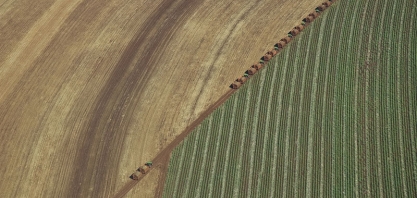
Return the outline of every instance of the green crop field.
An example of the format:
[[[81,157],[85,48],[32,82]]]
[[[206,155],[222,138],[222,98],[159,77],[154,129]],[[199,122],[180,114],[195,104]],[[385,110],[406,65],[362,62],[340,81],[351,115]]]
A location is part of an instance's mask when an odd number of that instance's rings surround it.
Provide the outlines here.
[[[289,45],[243,86],[224,104],[215,111],[173,151],[164,190],[164,197],[351,197],[417,197],[417,25],[416,0],[339,0],[295,38]]]

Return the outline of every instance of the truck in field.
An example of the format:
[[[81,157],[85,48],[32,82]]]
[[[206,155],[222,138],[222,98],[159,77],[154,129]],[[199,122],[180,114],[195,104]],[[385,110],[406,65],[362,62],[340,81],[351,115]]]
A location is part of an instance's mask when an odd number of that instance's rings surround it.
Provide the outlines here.
[[[152,166],[152,162],[148,162],[146,163],[142,166],[139,167],[130,177],[130,178],[134,180],[138,180],[141,174],[145,174],[149,171]]]

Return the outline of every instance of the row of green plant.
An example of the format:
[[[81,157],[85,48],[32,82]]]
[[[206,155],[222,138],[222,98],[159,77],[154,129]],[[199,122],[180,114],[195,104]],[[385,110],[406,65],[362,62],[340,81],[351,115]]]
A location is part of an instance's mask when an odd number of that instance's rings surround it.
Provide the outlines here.
[[[377,1],[363,0],[359,1],[339,1],[302,32],[288,47],[270,61],[268,65],[243,86],[224,104],[215,111],[188,137],[173,151],[163,197],[382,197],[414,197],[417,193],[417,163],[416,142],[417,104],[416,91],[417,67],[416,2],[403,0],[381,0]]]

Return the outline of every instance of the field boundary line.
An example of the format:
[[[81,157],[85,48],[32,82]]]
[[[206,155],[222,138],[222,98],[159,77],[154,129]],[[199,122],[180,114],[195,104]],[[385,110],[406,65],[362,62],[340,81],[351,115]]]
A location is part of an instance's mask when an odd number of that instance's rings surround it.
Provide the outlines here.
[[[411,52],[412,44],[410,49],[409,47],[408,54],[408,66],[407,70],[408,70],[407,74],[408,80],[408,95],[409,117],[411,121],[409,122],[410,124],[412,148],[413,151],[416,151],[416,144],[414,135],[415,131],[414,124],[413,126],[413,121],[416,120],[413,115],[412,100],[413,102],[412,93],[412,87],[413,87],[411,82],[412,80],[411,74],[412,74],[411,64],[412,64],[411,56],[412,54]],[[414,181],[417,182],[417,162],[416,156],[417,154],[413,154],[412,156],[413,164],[413,169]],[[413,30],[413,26],[414,22],[416,6],[416,1],[414,1],[413,6],[410,23],[410,29]],[[410,45],[412,42],[412,38],[410,35],[408,44],[409,43]],[[415,187],[414,192],[417,192],[417,183],[416,183]]]
[[[269,135],[269,127],[271,108],[271,104],[273,99],[274,85],[276,79],[276,75],[278,70],[278,63],[275,59],[274,63],[275,63],[273,67],[273,74],[270,82],[272,83],[269,93],[267,109],[266,116],[267,114],[265,122],[266,124],[265,129],[265,133],[263,141],[262,160],[264,160],[266,155],[265,153],[266,151],[266,145],[268,141]],[[259,195],[260,192],[261,180],[262,177],[260,176],[257,181],[257,190],[256,195]],[[262,162],[261,169],[261,173],[264,173],[265,171],[265,163]],[[243,144],[241,147],[241,153],[243,153]],[[233,197],[237,197],[237,196],[234,192]],[[246,121],[245,119],[245,123],[247,123]],[[270,68],[269,66],[268,70]],[[280,96],[277,97],[280,98]],[[279,83],[282,84],[284,83]]]
[[[313,130],[315,122],[314,118],[315,118],[316,103],[317,83],[318,73],[318,69],[320,62],[321,49],[323,41],[324,29],[324,28],[326,24],[328,14],[326,14],[323,18],[321,22],[319,35],[316,55],[315,60],[314,72],[313,76],[312,91],[310,101],[309,125],[308,128],[308,140],[307,151],[308,155],[307,156],[307,176],[306,191],[306,195],[307,197],[311,197],[312,176],[313,162],[312,163],[313,157],[313,139],[312,134],[313,136]]]
[[[203,177],[202,176],[205,170],[206,163],[208,150],[208,144],[211,140],[211,136],[213,120],[213,116],[210,116],[208,117],[209,121],[208,130],[205,143],[203,155],[203,160],[202,165],[200,169],[199,175],[199,179],[197,187],[196,197],[200,197],[201,190],[201,186],[203,179]]]
[[[401,113],[401,109],[402,105],[401,106],[400,78],[400,67],[401,59],[398,57],[401,57],[402,42],[403,38],[402,33],[404,29],[403,27],[404,23],[404,19],[406,4],[404,1],[401,12],[402,13],[400,21],[400,28],[399,33],[400,31],[398,42],[397,63],[397,68],[396,66],[397,71],[396,74],[397,80],[396,85],[397,85],[396,89],[397,93],[397,109],[399,128],[398,127],[399,135],[399,142],[401,162],[401,172],[403,189],[404,197],[408,197],[408,193],[407,184],[405,177],[405,171],[404,152],[403,133],[404,133]]]
[[[254,166],[254,158],[256,146],[256,141],[258,137],[258,123],[260,108],[260,101],[261,103],[263,89],[262,88],[265,82],[266,74],[266,72],[261,72],[260,87],[260,88],[259,92],[257,96],[257,100],[255,106],[255,110],[253,122],[253,128],[252,132],[250,150],[249,148],[250,156],[250,165],[248,187],[248,191],[247,195],[251,197],[252,184],[253,180],[252,178],[254,169],[253,164]]]
[[[214,157],[213,162],[213,166],[211,167],[209,180],[208,185],[209,192],[207,196],[212,197],[213,187],[213,182],[216,171],[215,167],[217,167],[218,153],[220,147],[220,143],[221,133],[219,133],[217,138],[216,141],[216,148]],[[224,121],[225,112],[225,108],[223,104],[219,109],[223,112],[221,112],[221,117],[219,127],[219,132],[222,132]],[[237,98],[236,95],[235,97]]]
[[[395,196],[396,195],[394,170],[393,160],[392,159],[394,155],[393,153],[393,149],[391,133],[392,129],[392,122],[390,118],[389,117],[387,122],[388,128],[388,140],[389,158],[388,156],[390,174],[391,178],[391,188],[393,196]],[[387,85],[386,89],[387,93],[387,110],[389,115],[392,110],[391,103],[391,101],[390,103],[392,93],[391,92],[390,78],[391,72],[390,73],[391,60],[390,56],[387,56],[387,68],[386,79]],[[394,1],[394,5],[391,9],[393,10],[390,22],[389,31],[388,45],[388,49],[391,49],[392,44],[393,24],[395,16],[395,12],[397,4],[397,1]]]
[[[282,82],[280,85],[278,96],[278,108],[277,112],[281,112],[282,108],[282,103],[284,86],[286,81],[286,76],[288,67],[289,57],[289,50],[286,50],[285,59],[284,71],[282,75],[283,75]],[[275,165],[272,170],[272,180],[270,192],[270,198],[274,198],[275,190],[276,171],[277,167]],[[277,164],[278,154],[277,155],[278,146],[277,148],[278,142],[278,133],[275,133],[274,140],[274,156],[273,160],[274,164]],[[277,124],[281,119],[281,113],[278,113],[276,120]],[[284,181],[285,179],[287,177],[284,177]],[[284,170],[284,174],[285,176],[285,172]],[[283,159],[286,160],[286,159],[287,158]],[[278,62],[277,65],[278,67]]]
[[[323,103],[322,119],[321,128],[321,143],[320,148],[321,156],[320,177],[320,194],[319,192],[320,197],[324,197],[324,150],[324,134],[323,136],[325,129],[325,119],[323,119],[325,116],[326,111],[326,107],[328,87],[329,76],[330,58],[332,54],[332,49],[333,37],[335,29],[336,22],[338,18],[338,14],[341,6],[337,6],[337,8],[335,12],[335,16],[333,19],[332,27],[330,36],[328,54],[327,52],[326,69],[325,82],[324,86]]]
[[[336,140],[335,133],[332,133],[332,161],[332,196],[330,197],[335,197],[336,191],[335,193],[336,179],[335,181],[336,170],[335,165],[336,167],[336,149],[335,151]],[[337,103],[336,99],[337,97],[336,90],[339,85],[340,82],[337,77],[338,77],[339,73],[339,67],[336,67],[336,82],[333,89],[335,90],[333,94],[333,99],[332,104],[333,102],[332,117],[332,132],[336,131],[336,116],[335,118],[336,113],[336,109]],[[336,61],[336,65],[339,65],[340,60],[341,56],[341,49],[342,39],[339,39],[337,57]],[[344,11],[343,20],[341,27],[343,28],[344,25],[346,21],[346,14],[348,11],[349,6],[346,6]],[[349,5],[351,1],[348,1],[347,4]],[[344,34],[341,30],[340,35]]]
[[[306,47],[307,50],[305,56],[305,60],[303,73],[302,80],[302,86],[300,92],[300,105],[298,109],[298,115],[300,116],[298,120],[297,127],[297,138],[296,142],[297,147],[296,156],[296,167],[295,174],[294,187],[293,185],[294,191],[294,197],[298,197],[298,191],[299,187],[298,185],[300,164],[299,160],[300,156],[300,150],[301,144],[300,146],[301,132],[301,128],[302,118],[301,120],[303,102],[305,97],[304,95],[306,83],[307,70],[308,66],[308,61],[310,54],[310,49],[313,32],[315,26],[311,24],[309,32],[310,30],[310,32],[308,40],[308,43]]]
[[[233,136],[234,124],[236,112],[237,107],[238,97],[235,97],[235,100],[233,106],[233,112],[231,118],[230,127],[231,125],[229,132],[229,137],[227,145],[225,161],[223,172],[223,175],[227,175],[229,159],[230,157],[230,153],[231,141]],[[221,197],[224,197],[224,195],[226,187],[226,177],[223,177],[222,182],[221,193]],[[251,86],[248,86],[248,94],[249,96],[251,92],[250,91]]]
[[[295,67],[294,72],[293,70],[293,75],[291,83],[291,90],[289,102],[289,107],[286,115],[287,115],[286,136],[285,145],[286,143],[285,150],[285,154],[284,171],[283,188],[282,195],[281,197],[285,198],[286,196],[288,171],[289,151],[289,134],[291,121],[292,109],[294,95],[296,76],[298,71],[298,67]],[[294,65],[297,65],[299,57],[300,57],[300,50],[301,46],[297,42],[296,59]],[[298,37],[300,38],[299,42],[301,42],[302,37]],[[289,50],[287,50],[287,54],[289,54]],[[287,63],[286,66],[287,68]]]

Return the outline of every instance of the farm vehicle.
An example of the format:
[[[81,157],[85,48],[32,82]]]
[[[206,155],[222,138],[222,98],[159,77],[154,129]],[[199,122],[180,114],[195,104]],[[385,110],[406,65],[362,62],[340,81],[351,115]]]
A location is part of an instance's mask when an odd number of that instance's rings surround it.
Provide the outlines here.
[[[294,27],[287,35],[274,45],[274,48],[270,50],[260,59],[258,63],[253,64],[245,73],[244,76],[237,78],[229,87],[233,89],[238,89],[246,82],[248,78],[256,73],[263,67],[287,45],[288,45],[290,41],[294,39],[294,37],[300,34],[303,29],[307,26],[321,14],[325,10],[333,4],[337,0],[327,0],[320,5],[311,13],[307,17],[302,20],[301,24]]]
[[[148,162],[146,163],[142,166],[139,167],[130,177],[130,178],[134,180],[138,180],[141,174],[145,174],[149,171],[152,166],[152,162]]]

